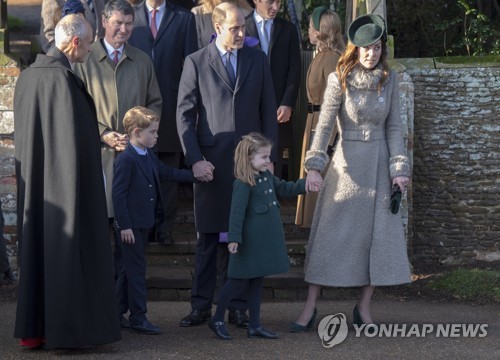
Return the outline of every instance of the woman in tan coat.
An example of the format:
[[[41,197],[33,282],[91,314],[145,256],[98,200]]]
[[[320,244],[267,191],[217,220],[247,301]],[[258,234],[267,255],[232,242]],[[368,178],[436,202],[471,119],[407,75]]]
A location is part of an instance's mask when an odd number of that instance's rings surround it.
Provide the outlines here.
[[[309,39],[311,43],[316,46],[318,52],[312,61],[308,70],[306,83],[308,102],[307,106],[308,110],[302,148],[300,178],[305,177],[306,173],[303,165],[306,152],[309,148],[319,117],[319,113],[329,74],[334,72],[339,58],[345,48],[345,44],[341,32],[341,21],[338,15],[323,5],[314,9],[311,16],[309,27]],[[304,227],[311,227],[312,220],[318,194],[311,192],[305,195],[300,195],[298,199],[296,219],[295,223]]]
[[[353,312],[353,323],[357,325],[374,323],[370,311],[370,305],[375,286],[395,285],[410,282],[410,270],[402,221],[399,214],[394,214],[389,210],[391,186],[396,184],[403,191],[409,180],[409,166],[402,134],[402,124],[399,111],[399,92],[396,72],[390,70],[385,61],[387,51],[385,23],[382,17],[373,14],[360,17],[351,24],[348,31],[349,42],[346,50],[339,60],[336,71],[329,76],[315,137],[306,156],[305,167],[307,171],[306,188],[322,186],[317,202],[306,256],[305,279],[310,285],[305,307],[296,322],[291,325],[290,330],[297,332],[313,329],[316,316],[316,302],[322,286],[347,287],[360,287],[360,296]],[[325,151],[336,123],[339,127],[340,139],[323,182],[321,174],[330,160]]]

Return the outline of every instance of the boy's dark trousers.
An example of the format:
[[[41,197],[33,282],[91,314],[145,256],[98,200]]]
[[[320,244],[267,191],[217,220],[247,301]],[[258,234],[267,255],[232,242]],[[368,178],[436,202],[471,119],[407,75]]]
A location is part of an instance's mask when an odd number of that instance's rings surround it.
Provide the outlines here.
[[[145,280],[146,271],[145,248],[148,238],[148,229],[132,229],[135,239],[135,244],[124,243],[121,239],[121,232],[115,228],[116,244],[120,247],[123,266],[116,282],[115,287],[118,303],[119,317],[125,314],[130,310],[129,320],[131,325],[140,324],[146,319],[147,308],[146,304],[147,300],[147,294]]]

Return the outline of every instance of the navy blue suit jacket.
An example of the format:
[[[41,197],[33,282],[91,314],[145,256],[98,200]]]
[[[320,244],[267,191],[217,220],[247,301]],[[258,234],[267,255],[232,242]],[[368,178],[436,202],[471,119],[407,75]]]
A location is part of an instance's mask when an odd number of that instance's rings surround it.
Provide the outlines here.
[[[177,182],[194,182],[195,179],[191,170],[171,168],[159,161],[154,153],[150,148],[147,155],[139,155],[130,143],[125,151],[116,158],[114,168],[114,176],[112,190],[113,205],[115,210],[115,225],[122,230],[128,229],[151,228],[155,222],[155,211],[162,211],[161,204],[160,181]],[[150,171],[146,169],[140,156],[149,156],[153,165],[153,178],[150,177]]]
[[[269,47],[268,56],[273,82],[277,107],[282,106],[288,106],[295,108],[300,85],[301,67],[301,58],[299,36],[295,27],[292,23],[276,16],[273,22]],[[289,146],[294,146],[293,131],[293,125],[291,121],[279,124],[278,147]],[[254,19],[254,12],[251,12],[246,18],[246,35],[259,39],[259,36]],[[256,47],[260,49],[260,44]]]
[[[153,62],[158,83],[163,101],[162,106],[158,142],[157,147],[159,152],[182,152],[181,147],[177,133],[176,118],[177,99],[180,79],[185,58],[198,49],[197,42],[197,36],[194,15],[189,11],[166,0],[166,10],[159,26],[157,35],[154,40],[150,30],[149,17],[144,1],[135,6],[135,13],[134,28],[128,43],[149,55]]]

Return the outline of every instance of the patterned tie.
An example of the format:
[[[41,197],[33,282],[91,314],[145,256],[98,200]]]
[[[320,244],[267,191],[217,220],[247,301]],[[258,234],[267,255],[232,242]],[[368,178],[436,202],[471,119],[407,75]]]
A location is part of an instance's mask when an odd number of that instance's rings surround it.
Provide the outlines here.
[[[225,67],[228,74],[231,85],[234,89],[234,87],[236,80],[235,72],[230,60],[231,60],[232,52],[228,51],[227,53],[226,51],[226,60]]]
[[[87,4],[89,8],[93,13],[94,11],[93,1],[91,0],[87,0]]]
[[[268,29],[268,25],[269,21],[265,19],[263,19],[261,23],[261,29],[262,35],[261,44],[261,48],[266,54],[267,56],[268,52],[270,39]]]
[[[150,27],[153,38],[155,39],[157,35],[157,28],[156,19],[156,15],[158,11],[157,9],[154,9],[150,12],[152,13],[151,18]]]
[[[114,50],[113,55],[114,55],[113,57],[113,61],[115,65],[118,64],[119,60],[119,56],[120,52],[119,50]]]

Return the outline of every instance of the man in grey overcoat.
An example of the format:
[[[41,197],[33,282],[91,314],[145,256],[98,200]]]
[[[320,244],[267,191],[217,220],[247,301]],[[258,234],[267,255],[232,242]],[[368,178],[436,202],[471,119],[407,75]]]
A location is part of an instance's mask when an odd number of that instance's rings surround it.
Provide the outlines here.
[[[245,30],[245,20],[240,10],[232,4],[223,3],[215,7],[212,18],[217,35],[216,41],[186,58],[180,84],[177,114],[177,127],[187,163],[192,166],[194,175],[199,181],[194,188],[195,223],[198,234],[195,269],[191,295],[192,312],[181,320],[181,326],[192,326],[197,325],[211,317],[211,307],[217,279],[216,260],[220,234],[228,231],[228,226],[232,192],[234,151],[242,136],[252,132],[261,132],[276,144],[277,134],[276,106],[271,74],[266,56],[262,51],[243,46]],[[244,300],[231,303],[229,307],[240,312],[246,308]],[[276,151],[271,154],[272,159],[276,160]]]

